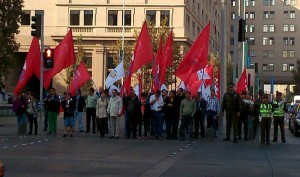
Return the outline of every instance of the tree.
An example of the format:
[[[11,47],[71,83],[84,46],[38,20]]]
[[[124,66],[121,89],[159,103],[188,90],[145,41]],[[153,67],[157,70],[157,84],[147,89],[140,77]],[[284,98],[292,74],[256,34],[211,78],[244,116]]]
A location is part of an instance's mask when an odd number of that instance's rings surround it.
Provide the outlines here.
[[[293,77],[295,85],[293,88],[293,91],[295,95],[296,95],[300,94],[300,61],[297,61],[297,69],[292,72],[293,73]]]
[[[75,65],[71,66],[66,69],[66,77],[64,77],[64,81],[65,81],[68,87],[69,87],[72,81],[73,80],[75,67],[79,65],[82,61],[86,63],[85,54],[84,48],[83,48],[81,44],[77,47],[76,61]],[[93,85],[91,80],[88,80],[81,88],[82,92],[87,92]],[[82,41],[82,37],[81,34],[78,38],[77,36],[77,41],[80,43]]]
[[[220,65],[220,55],[218,54],[210,53],[209,60],[209,64],[215,63],[214,64],[214,79],[216,79],[217,74],[217,70]],[[227,57],[227,83],[228,83],[232,82],[232,78],[233,70],[231,59],[230,57]]]
[[[5,75],[6,72],[7,74],[8,69],[12,67],[13,65],[12,57],[14,53],[18,51],[20,45],[16,42],[15,37],[15,35],[19,33],[19,28],[21,20],[22,10],[23,4],[23,0],[2,0],[0,4],[0,73],[1,71],[0,76]]]

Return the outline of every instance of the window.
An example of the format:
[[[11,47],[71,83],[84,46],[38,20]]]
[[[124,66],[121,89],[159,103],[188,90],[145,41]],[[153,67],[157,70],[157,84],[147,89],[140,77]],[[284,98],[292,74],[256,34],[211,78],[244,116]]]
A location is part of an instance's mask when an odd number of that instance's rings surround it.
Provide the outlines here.
[[[269,0],[264,0],[263,3],[264,6],[268,6],[269,4]]]
[[[294,37],[290,37],[289,41],[289,45],[293,45],[291,46],[295,45],[295,38]]]
[[[249,45],[255,45],[255,38],[251,37],[252,38],[249,38],[248,42],[247,40],[248,44]]]
[[[131,15],[131,10],[125,10],[125,24],[123,25],[128,26],[132,26],[132,25],[131,22],[132,24]],[[122,25],[123,23],[123,17],[122,19]],[[123,11],[122,12],[123,14]]]
[[[275,0],[264,0],[263,3],[264,6],[274,6],[275,4]]]
[[[270,4],[271,6],[275,6],[275,0],[270,0]]]
[[[23,14],[21,16],[21,25],[30,25],[31,15],[30,11],[23,11]]]
[[[197,27],[197,34],[200,34],[200,27]]]
[[[285,32],[289,31],[289,25],[284,25],[283,28],[284,33]]]
[[[284,50],[283,53],[283,58],[288,58],[288,51]]]
[[[263,45],[267,45],[268,43],[268,38],[267,37],[263,37]]]
[[[231,12],[231,19],[234,20],[236,15],[235,16],[235,12]]]
[[[236,6],[236,0],[231,0],[231,6],[234,7]]]
[[[268,11],[264,11],[263,13],[263,17],[264,19],[268,19],[269,17],[269,12]]]
[[[286,58],[284,59],[289,58],[295,58],[295,51],[293,50],[287,51],[289,50],[284,50],[283,53],[283,58]]]
[[[84,25],[87,26],[92,26],[93,24],[93,11],[91,10],[84,10]]]
[[[232,45],[233,47],[234,43],[234,38],[230,38],[230,45]]]
[[[195,23],[196,22],[192,21],[192,29],[193,35],[197,35],[195,34],[196,30],[195,27]]]
[[[170,26],[169,21],[170,23],[170,11],[168,10],[164,10],[160,11],[160,22],[162,22],[165,18],[166,20],[166,26]]]
[[[250,0],[249,2],[249,6],[250,6],[254,7],[255,5],[255,0]]]
[[[274,37],[269,37],[269,45],[275,45],[275,41]]]
[[[268,51],[264,50],[262,53],[262,57],[264,58],[268,58]]]
[[[262,67],[262,71],[267,71],[267,67],[268,65],[267,64],[263,64]]]
[[[269,32],[275,32],[275,25],[269,25]]]
[[[263,32],[268,32],[268,25],[263,25]]]
[[[146,13],[146,19],[149,23],[150,21],[155,27],[156,25],[156,11],[154,10],[147,10]]]
[[[80,11],[78,10],[71,10],[70,13],[70,25],[79,26],[80,22]]]
[[[290,16],[288,17],[292,18],[295,18],[295,11],[290,11]]]
[[[250,12],[249,17],[251,19],[255,19],[255,12]]]
[[[262,53],[262,57],[264,58],[273,59],[274,57],[274,51],[272,50],[263,50]]]
[[[269,51],[268,52],[268,58],[271,58],[269,59],[274,58],[274,52],[275,51],[271,50]]]
[[[283,18],[289,18],[289,11],[284,11],[283,14]]]
[[[92,69],[92,57],[85,57],[85,62],[86,66],[88,69]]]
[[[190,29],[190,18],[188,14],[186,14],[186,25],[188,32]]]
[[[294,71],[295,67],[294,68],[294,64],[289,64],[289,70],[290,72]]]
[[[108,25],[111,26],[117,26],[118,24],[118,11],[116,10],[109,10],[108,13]]]
[[[275,18],[275,11],[264,11],[263,14],[263,18],[266,19],[271,18]]]
[[[283,72],[287,72],[288,70],[288,64],[283,64],[282,66],[282,70]]]
[[[293,50],[289,51],[289,58],[295,58],[295,52],[296,51]]]
[[[253,50],[249,50],[249,55],[250,57],[254,57],[255,55],[254,56],[254,51]]]
[[[269,64],[268,67],[269,71],[273,72],[274,70],[274,64]]]
[[[270,18],[275,18],[275,11],[270,11],[270,16],[269,14]]]
[[[263,32],[275,32],[275,25],[271,24],[272,25],[263,25]]]
[[[289,38],[287,37],[283,37],[283,45],[288,46],[289,44]]]
[[[282,0],[284,1],[284,5],[288,6],[291,5],[296,5],[296,0]]]
[[[255,32],[255,25],[249,25],[249,32],[251,33]]]
[[[295,25],[290,25],[289,27],[289,31],[294,32],[295,30]]]

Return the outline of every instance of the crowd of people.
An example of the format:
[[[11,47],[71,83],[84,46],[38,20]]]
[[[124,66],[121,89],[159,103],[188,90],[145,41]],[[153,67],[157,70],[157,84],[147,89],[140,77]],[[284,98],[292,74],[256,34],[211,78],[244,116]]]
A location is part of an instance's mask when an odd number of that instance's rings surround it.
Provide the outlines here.
[[[261,131],[261,144],[270,144],[270,130],[272,118],[274,125],[274,133],[273,142],[276,142],[278,138],[278,126],[280,126],[281,136],[281,142],[286,143],[284,131],[284,115],[287,110],[286,102],[281,98],[282,93],[277,92],[275,101],[269,102],[269,96],[260,92],[258,98],[254,100],[247,92],[237,93],[234,88],[234,84],[229,84],[229,89],[224,95],[221,104],[214,90],[211,90],[210,96],[205,99],[199,94],[192,96],[191,92],[181,89],[169,91],[165,90],[147,93],[143,93],[138,97],[132,88],[129,94],[121,98],[116,88],[110,95],[108,90],[100,89],[98,93],[91,87],[87,97],[82,96],[81,91],[78,89],[76,96],[71,96],[70,93],[66,93],[62,96],[58,96],[54,88],[51,88],[43,101],[45,109],[44,130],[51,134],[56,135],[57,131],[57,118],[60,111],[63,110],[64,123],[64,127],[63,137],[73,137],[74,128],[78,127],[78,132],[95,133],[99,132],[101,139],[108,133],[110,138],[119,139],[120,135],[120,118],[124,114],[125,122],[124,128],[126,138],[140,139],[169,139],[192,140],[206,137],[209,131],[213,132],[213,137],[217,136],[216,132],[220,126],[221,118],[226,114],[226,137],[223,141],[230,141],[232,136],[234,144],[243,139],[247,141],[249,137],[257,138],[259,127]],[[17,117],[18,127],[18,134],[26,134],[27,121],[29,123],[29,129],[28,134],[38,134],[38,126],[37,121],[39,109],[35,94],[28,92],[25,96],[18,95],[13,104],[13,109]],[[84,131],[83,124],[83,112],[86,111],[86,126]],[[231,128],[233,133],[231,137]]]

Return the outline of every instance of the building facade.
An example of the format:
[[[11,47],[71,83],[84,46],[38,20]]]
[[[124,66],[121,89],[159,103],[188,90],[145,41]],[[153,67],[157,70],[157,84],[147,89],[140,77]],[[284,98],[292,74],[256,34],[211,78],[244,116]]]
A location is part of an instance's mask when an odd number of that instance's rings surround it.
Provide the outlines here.
[[[72,29],[74,39],[75,51],[78,44],[82,45],[85,51],[86,64],[97,87],[102,86],[108,73],[108,70],[114,68],[111,50],[114,43],[122,37],[123,13],[123,0],[64,0],[42,1],[36,4],[36,0],[25,0],[23,9],[25,14],[22,18],[21,23],[20,32],[17,36],[17,40],[20,44],[19,52],[23,53],[19,59],[19,64],[16,65],[16,73],[20,72],[25,59],[24,54],[28,51],[31,40],[31,16],[34,16],[37,10],[44,10],[45,45],[53,48],[58,45],[69,29]],[[221,4],[216,1],[198,0],[125,0],[125,40],[135,40],[134,35],[134,29],[139,31],[145,19],[154,23],[155,27],[159,28],[162,19],[167,17],[170,28],[172,28],[175,35],[174,42],[180,42],[182,53],[186,52],[203,28],[210,22],[211,24],[210,47],[210,52],[216,54],[220,52],[220,43],[221,29],[220,25],[221,15]],[[58,74],[53,81],[53,86],[62,91],[66,89],[66,85],[63,79],[63,74]],[[15,74],[9,76],[8,90],[12,90],[16,83],[19,75]],[[80,35],[82,40],[80,43],[75,40]]]
[[[231,36],[230,41],[232,58],[236,57],[240,59],[242,55],[239,55],[241,49],[234,51],[234,47],[238,45],[234,39],[235,29],[234,24],[237,24],[237,19],[240,17],[245,17],[246,21],[246,43],[248,46],[248,51],[247,51],[251,58],[251,62],[254,67],[255,62],[257,67],[256,81],[257,86],[268,92],[270,91],[270,84],[273,76],[275,85],[274,91],[279,90],[284,92],[289,86],[294,84],[292,73],[293,70],[297,68],[297,61],[300,57],[300,53],[297,46],[300,41],[300,25],[299,21],[300,15],[300,1],[298,0],[231,0],[231,19],[232,23],[231,28]]]

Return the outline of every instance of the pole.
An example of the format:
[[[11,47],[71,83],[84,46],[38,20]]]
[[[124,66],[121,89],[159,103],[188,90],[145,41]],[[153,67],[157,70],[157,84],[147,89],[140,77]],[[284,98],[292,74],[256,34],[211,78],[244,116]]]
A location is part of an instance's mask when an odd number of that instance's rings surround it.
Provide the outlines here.
[[[245,57],[245,41],[243,41],[242,44],[242,61],[241,65],[242,63],[241,67],[241,71],[244,71],[245,66],[245,62],[246,58]],[[244,21],[245,19],[245,0],[243,0],[242,7],[243,8],[241,12],[242,12],[241,16]]]
[[[220,76],[220,88],[223,88],[221,89],[220,90],[220,102],[222,102],[222,96],[223,96],[227,89],[227,79],[226,75],[227,71],[227,45],[226,47],[227,41],[227,24],[226,26],[227,18],[226,7],[225,0],[221,0],[221,43],[220,47],[221,59],[220,67],[221,71]],[[225,133],[225,127],[224,129],[225,123],[225,119],[223,119],[223,133]]]
[[[125,33],[125,0],[123,0],[123,15],[122,19],[123,17],[122,32],[122,52],[120,53],[121,57],[120,55],[121,58],[120,63],[123,59],[124,61],[124,47]],[[124,80],[123,76],[121,80],[122,86],[124,82]]]
[[[235,85],[236,81],[236,79],[237,73],[236,75],[238,56],[238,34],[239,22],[238,24],[240,17],[236,15],[234,21],[234,51],[233,55],[232,64],[233,71],[232,80]]]
[[[40,93],[39,97],[40,103],[40,121],[42,120],[43,110],[42,111],[43,103],[43,83],[44,77],[43,79],[44,67],[43,53],[44,49],[44,11],[42,10],[40,11],[36,11],[36,13],[41,15],[41,34],[40,41],[41,45],[40,60]]]

